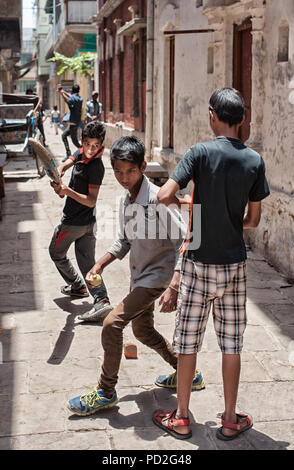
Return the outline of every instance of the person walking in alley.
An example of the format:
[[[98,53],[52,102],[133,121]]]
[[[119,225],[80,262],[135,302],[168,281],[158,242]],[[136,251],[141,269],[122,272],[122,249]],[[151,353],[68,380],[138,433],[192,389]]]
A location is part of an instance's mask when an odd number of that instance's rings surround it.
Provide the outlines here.
[[[58,135],[58,126],[60,119],[60,113],[57,107],[57,105],[54,105],[53,110],[51,112],[51,121],[53,125],[55,130],[55,134]]]
[[[93,91],[92,96],[92,100],[89,100],[86,104],[86,122],[90,122],[94,120],[100,120],[102,112],[102,104],[98,101],[99,95],[97,91]]]
[[[47,147],[46,140],[43,123],[45,113],[44,112],[42,101],[42,98],[39,98],[38,102],[34,109],[34,113],[36,113],[37,117],[36,125],[40,132],[42,136],[44,146]],[[34,90],[30,88],[26,90],[26,95],[34,95]]]
[[[83,98],[79,94],[80,88],[78,84],[74,84],[72,88],[72,94],[67,93],[59,83],[57,90],[64,100],[68,105],[69,109],[69,117],[68,126],[62,134],[62,139],[65,147],[66,153],[66,157],[62,160],[65,161],[71,154],[70,148],[68,142],[68,136],[70,136],[73,144],[79,149],[80,148],[80,144],[77,137],[78,129],[81,123],[81,118]]]
[[[61,177],[69,168],[73,167],[69,185],[51,183],[56,193],[67,197],[63,211],[61,222],[56,228],[49,247],[50,255],[61,275],[67,284],[60,289],[63,294],[73,297],[89,297],[85,281],[81,278],[68,258],[67,253],[72,243],[75,243],[75,253],[78,266],[84,278],[95,262],[95,249],[96,239],[94,234],[95,222],[95,208],[100,186],[103,180],[105,169],[101,158],[104,149],[102,145],[105,137],[105,127],[101,122],[95,121],[85,126],[82,132],[82,148],[69,158],[59,168]],[[112,309],[103,279],[99,287],[89,286],[89,291],[94,299],[94,311],[103,314],[107,313]]]
[[[131,287],[129,293],[108,315],[104,320],[101,338],[104,351],[104,358],[98,387],[89,393],[74,398],[68,401],[68,408],[76,415],[85,416],[105,408],[113,407],[118,401],[116,389],[123,345],[123,330],[131,321],[134,335],[141,342],[154,350],[169,364],[177,370],[177,355],[172,352],[170,343],[154,328],[154,301],[160,297],[161,311],[175,311],[181,260],[179,253],[184,228],[179,212],[157,204],[157,194],[159,189],[144,174],[146,164],[144,160],[145,150],[144,144],[135,137],[122,137],[112,145],[110,153],[111,162],[117,181],[127,190],[120,200],[119,213],[119,232],[117,240],[103,257],[98,260],[86,276],[86,280],[90,280],[92,275],[101,274],[106,267],[116,259],[122,259],[130,252]],[[192,390],[201,390],[204,386],[202,374],[195,370],[191,385]],[[156,385],[176,388],[176,373],[172,374],[161,380]],[[80,319],[89,320],[89,315],[81,315]],[[99,312],[97,314],[91,318],[99,318]]]
[[[261,213],[261,201],[270,194],[265,174],[265,166],[262,158],[259,154],[245,146],[238,138],[238,131],[244,120],[244,101],[239,92],[231,88],[223,88],[214,92],[210,98],[209,107],[210,126],[217,138],[209,142],[198,143],[190,148],[183,157],[168,180],[158,193],[158,201],[167,205],[178,202],[175,195],[178,190],[186,187],[189,181],[193,180],[195,184],[192,204],[201,204],[201,242],[198,248],[189,249],[189,243],[183,259],[178,305],[173,343],[173,351],[179,354],[178,364],[177,409],[173,411],[156,410],[153,415],[153,422],[162,429],[179,439],[189,438],[192,434],[190,429],[188,416],[191,384],[196,364],[196,357],[201,348],[209,312],[212,304],[215,329],[221,351],[225,409],[221,419],[222,426],[217,430],[217,438],[224,440],[232,440],[253,425],[252,416],[236,413],[236,404],[238,391],[240,370],[240,356],[242,349],[244,332],[246,325],[246,250],[243,238],[243,229],[257,227]],[[191,220],[191,232],[193,241],[193,220]],[[245,217],[245,209],[248,203]]]

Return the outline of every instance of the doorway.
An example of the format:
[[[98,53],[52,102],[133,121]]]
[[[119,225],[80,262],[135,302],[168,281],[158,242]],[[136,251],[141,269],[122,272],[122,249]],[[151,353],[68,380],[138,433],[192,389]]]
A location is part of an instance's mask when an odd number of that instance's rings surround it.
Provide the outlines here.
[[[233,87],[239,90],[243,97],[245,102],[245,121],[239,132],[239,137],[242,142],[244,142],[249,139],[250,133],[251,111],[252,87],[252,37],[251,33],[252,29],[252,24],[251,19],[247,19],[240,25],[234,25],[234,52],[233,75]]]
[[[169,41],[169,141],[168,145],[170,149],[174,147],[174,103],[175,81],[175,36],[170,36]]]

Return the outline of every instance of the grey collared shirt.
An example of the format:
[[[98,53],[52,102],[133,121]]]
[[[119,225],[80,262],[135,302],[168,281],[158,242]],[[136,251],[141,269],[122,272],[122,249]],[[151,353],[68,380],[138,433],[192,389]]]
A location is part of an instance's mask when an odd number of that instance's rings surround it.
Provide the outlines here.
[[[118,259],[122,259],[129,253],[129,259],[131,275],[131,288],[140,287],[154,288],[159,287],[166,288],[169,284],[175,270],[180,270],[181,264],[180,248],[186,235],[186,225],[177,208],[170,208],[158,203],[157,194],[160,188],[152,183],[145,175],[135,202],[131,203],[129,192],[127,192],[121,197],[119,207],[119,227],[117,239],[108,251]]]
[[[91,100],[86,103],[86,116],[87,118],[91,116],[97,116],[97,118],[99,118],[102,112],[102,105],[101,103],[97,101]]]

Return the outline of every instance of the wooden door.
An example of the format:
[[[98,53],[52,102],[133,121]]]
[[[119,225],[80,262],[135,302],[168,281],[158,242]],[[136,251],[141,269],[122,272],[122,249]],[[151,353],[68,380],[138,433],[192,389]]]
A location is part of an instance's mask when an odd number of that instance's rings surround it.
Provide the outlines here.
[[[233,79],[233,86],[242,93],[245,103],[245,121],[243,125],[240,129],[239,138],[244,142],[249,138],[250,134],[251,110],[252,86],[252,37],[251,33],[252,29],[252,25],[251,20],[246,20],[241,26],[235,26],[234,37],[234,56]]]
[[[175,60],[175,37],[171,36],[169,40],[170,48],[169,53],[170,51],[169,64],[169,147],[172,148],[174,147],[174,92]]]

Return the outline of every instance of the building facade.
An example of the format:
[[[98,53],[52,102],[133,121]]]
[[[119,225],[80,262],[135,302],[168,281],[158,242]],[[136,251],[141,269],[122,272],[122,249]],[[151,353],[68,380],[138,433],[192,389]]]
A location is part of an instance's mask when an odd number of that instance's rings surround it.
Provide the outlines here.
[[[31,89],[36,92],[36,83],[37,71],[36,62],[34,58],[36,50],[35,31],[33,28],[26,28],[24,27],[22,31],[22,39],[21,58],[20,63],[16,66],[19,70],[17,83],[16,86],[16,92],[25,93],[27,89]]]
[[[97,45],[98,55],[97,72],[99,79],[96,86],[99,90],[99,98],[103,106],[103,119],[107,127],[106,140],[106,145],[110,145],[113,141],[122,135],[135,134],[144,140],[144,134],[146,122],[146,62],[147,40],[146,32],[147,28],[147,0],[98,0],[98,13],[95,19],[97,27]]]
[[[20,60],[21,52],[22,26],[22,3],[18,0],[1,0],[0,5],[0,86],[2,91],[6,93],[12,93],[15,89],[18,73],[15,67],[16,63]]]
[[[55,0],[55,10],[54,7],[54,0],[45,0],[45,11],[49,17],[49,29],[46,38],[44,52],[45,60],[52,58],[54,51],[58,52],[68,57],[73,57],[84,52],[96,52],[96,27],[90,20],[97,12],[97,0],[91,0]],[[50,63],[48,85],[49,83],[49,105],[51,109],[56,103],[62,113],[66,113],[67,109],[63,99],[56,93],[57,84],[64,80],[68,83],[75,82],[80,85],[80,94],[83,98],[85,105],[91,94],[94,84],[94,80],[92,81],[78,73],[68,70],[60,76],[57,75],[58,68],[55,63]]]
[[[45,52],[47,40],[47,36],[50,28],[50,21],[51,17],[47,14],[45,10],[46,0],[36,0],[37,11],[36,32],[36,46],[37,68],[37,83],[36,92],[38,96],[42,97],[43,104],[45,108],[49,108],[49,86],[48,82],[50,70],[50,66],[45,57]]]

